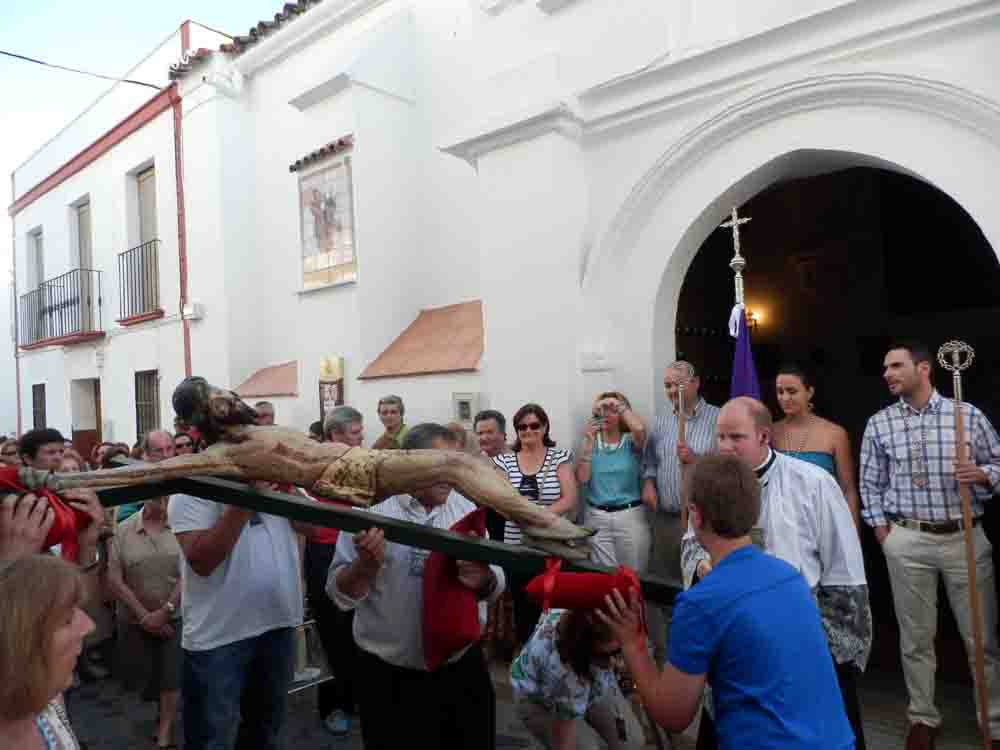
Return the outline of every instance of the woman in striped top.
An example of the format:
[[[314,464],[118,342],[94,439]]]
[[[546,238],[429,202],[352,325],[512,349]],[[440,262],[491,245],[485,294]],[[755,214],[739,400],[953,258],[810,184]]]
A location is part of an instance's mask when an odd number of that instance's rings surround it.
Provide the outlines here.
[[[555,448],[556,444],[551,438],[549,420],[542,406],[529,403],[517,411],[513,419],[517,435],[511,452],[500,454],[493,459],[498,468],[504,472],[514,488],[523,496],[562,516],[575,512],[577,495],[571,452]],[[519,644],[527,643],[541,612],[525,595],[523,590],[531,576],[511,575],[510,588],[514,601],[515,622]],[[521,544],[521,529],[513,523],[506,522],[504,542],[511,544]]]

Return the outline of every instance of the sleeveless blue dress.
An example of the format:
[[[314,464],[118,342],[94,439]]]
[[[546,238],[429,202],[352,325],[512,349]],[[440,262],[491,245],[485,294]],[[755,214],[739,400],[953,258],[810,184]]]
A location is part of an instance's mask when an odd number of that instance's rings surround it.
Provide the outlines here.
[[[827,471],[836,479],[836,465],[834,456],[829,453],[817,451],[781,451],[786,455],[791,456],[815,465]]]

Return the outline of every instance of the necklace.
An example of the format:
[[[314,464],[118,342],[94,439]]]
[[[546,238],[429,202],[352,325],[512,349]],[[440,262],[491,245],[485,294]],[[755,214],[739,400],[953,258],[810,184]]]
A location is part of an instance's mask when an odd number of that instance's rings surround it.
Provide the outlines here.
[[[812,429],[815,424],[816,420],[811,414],[807,425],[801,432],[801,438],[799,441],[797,449],[793,448],[792,438],[792,434],[786,425],[784,437],[785,449],[786,452],[795,452],[799,453],[803,452],[810,436]]]
[[[597,438],[598,450],[602,452],[613,452],[619,448],[622,442],[622,437],[620,434],[618,440],[614,443],[607,442],[605,441],[602,433],[598,433]]]
[[[922,413],[918,413],[919,421],[918,444],[910,446],[909,453],[910,459],[911,481],[917,488],[927,488],[930,484],[930,476],[928,466],[925,458],[926,454],[926,428]],[[906,404],[901,402],[900,407],[904,423],[904,430],[909,444],[909,426],[910,410]]]

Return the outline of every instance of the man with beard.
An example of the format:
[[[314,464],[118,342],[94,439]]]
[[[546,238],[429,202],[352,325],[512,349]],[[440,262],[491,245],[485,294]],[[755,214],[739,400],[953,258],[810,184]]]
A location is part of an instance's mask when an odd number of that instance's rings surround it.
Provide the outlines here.
[[[885,356],[883,377],[897,401],[870,418],[862,442],[860,484],[864,520],[872,527],[886,558],[900,634],[900,645],[904,676],[909,696],[907,750],[933,748],[941,717],[934,700],[936,662],[934,642],[938,618],[937,595],[941,577],[958,627],[966,646],[971,672],[975,675],[969,583],[959,485],[964,482],[972,488],[973,541],[983,622],[986,681],[990,705],[979,708],[980,721],[985,713],[994,738],[1000,737],[1000,655],[997,638],[997,607],[991,546],[981,525],[985,501],[1000,491],[1000,437],[985,415],[971,404],[962,403],[970,449],[968,462],[958,463],[955,451],[955,401],[941,397],[931,382],[931,354],[927,347],[915,341],[893,345]]]

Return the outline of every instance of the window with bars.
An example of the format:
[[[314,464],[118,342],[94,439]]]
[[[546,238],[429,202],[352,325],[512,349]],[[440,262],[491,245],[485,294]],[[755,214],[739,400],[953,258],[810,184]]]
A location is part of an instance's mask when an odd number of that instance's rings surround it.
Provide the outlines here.
[[[46,421],[46,405],[45,384],[34,384],[32,388],[33,416],[33,427],[36,429],[43,429],[47,426]]]
[[[135,373],[136,415],[137,437],[140,438],[150,431],[160,429],[159,393],[158,370],[140,371]]]

